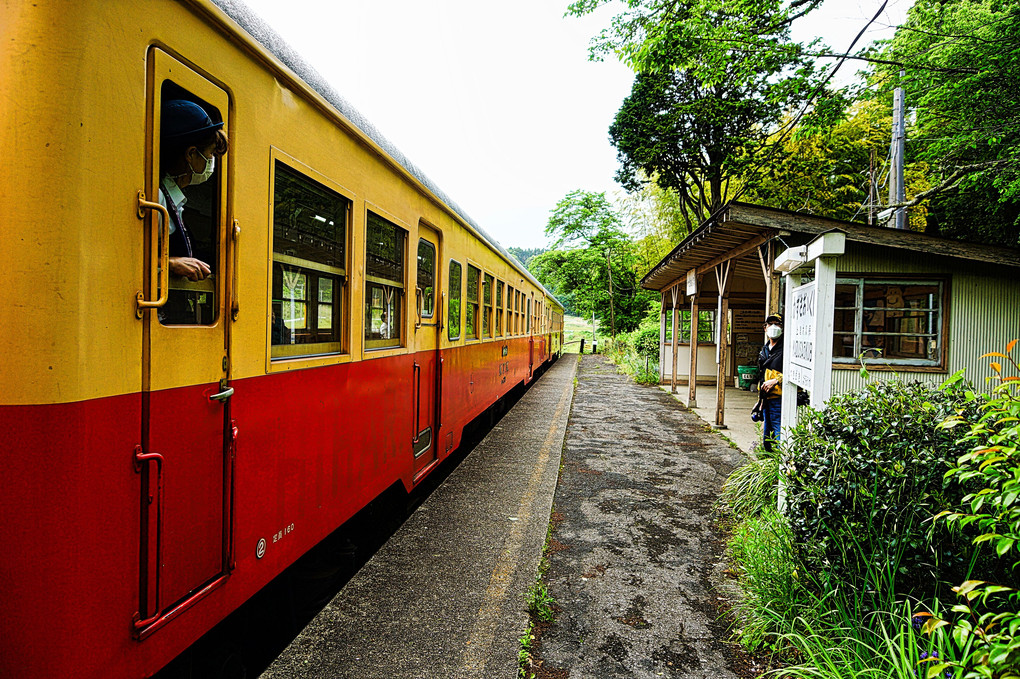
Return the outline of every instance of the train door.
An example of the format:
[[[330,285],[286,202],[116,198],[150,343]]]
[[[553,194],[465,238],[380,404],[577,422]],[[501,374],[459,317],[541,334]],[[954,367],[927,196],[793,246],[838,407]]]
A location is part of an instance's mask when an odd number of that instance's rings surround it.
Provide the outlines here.
[[[413,376],[414,401],[412,450],[414,455],[414,474],[418,475],[437,459],[438,419],[438,406],[440,402],[441,358],[439,350],[440,314],[436,290],[441,289],[438,278],[439,249],[441,244],[438,232],[424,225],[420,225],[417,249],[417,262],[415,292],[416,305]]]
[[[138,636],[145,636],[223,581],[231,563],[231,478],[233,441],[230,408],[228,333],[231,319],[227,242],[234,231],[228,227],[230,168],[226,154],[214,159],[214,173],[203,181],[191,175],[183,192],[186,207],[180,207],[182,191],[175,182],[170,189],[164,179],[175,158],[194,156],[194,151],[182,151],[195,137],[176,137],[183,116],[164,114],[164,101],[185,100],[199,105],[209,118],[202,143],[208,143],[208,130],[220,122],[228,133],[230,104],[227,92],[164,52],[153,47],[148,64],[148,111],[149,155],[145,198],[140,196],[139,212],[146,211],[146,290],[139,294],[138,310],[143,319],[143,444],[135,459],[141,480],[141,514],[140,605],[135,625]],[[178,276],[182,243],[169,232],[180,230],[184,223],[188,255],[207,264],[212,273],[200,281]],[[167,209],[160,209],[158,186],[163,186]],[[200,162],[189,160],[193,173]],[[197,109],[184,105],[194,116]]]
[[[528,335],[529,345],[529,355],[528,376],[530,379],[533,375],[534,357],[534,334],[532,324],[532,298],[527,298],[526,311],[526,331]]]

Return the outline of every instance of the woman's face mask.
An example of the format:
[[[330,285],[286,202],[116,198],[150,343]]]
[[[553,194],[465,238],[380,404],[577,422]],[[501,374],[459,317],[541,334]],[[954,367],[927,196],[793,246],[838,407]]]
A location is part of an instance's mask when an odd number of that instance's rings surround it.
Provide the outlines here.
[[[777,339],[781,336],[783,331],[781,327],[777,325],[773,324],[766,327],[766,334],[768,338],[773,339]]]
[[[205,166],[203,172],[195,172],[192,170],[190,185],[197,185],[207,181],[214,171],[215,167],[215,156],[207,158],[199,151],[196,150],[198,153],[205,161]]]

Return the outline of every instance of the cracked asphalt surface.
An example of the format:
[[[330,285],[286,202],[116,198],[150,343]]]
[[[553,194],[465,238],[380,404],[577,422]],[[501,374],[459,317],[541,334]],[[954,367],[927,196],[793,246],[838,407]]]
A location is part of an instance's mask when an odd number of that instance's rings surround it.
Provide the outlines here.
[[[736,679],[741,655],[729,641],[726,618],[720,613],[718,592],[724,580],[723,538],[714,525],[715,502],[724,479],[740,461],[740,453],[706,428],[705,422],[658,388],[637,385],[601,355],[582,355],[562,456],[561,474],[555,494],[548,569],[544,580],[557,605],[555,622],[540,627],[533,671],[539,679],[637,678]]]

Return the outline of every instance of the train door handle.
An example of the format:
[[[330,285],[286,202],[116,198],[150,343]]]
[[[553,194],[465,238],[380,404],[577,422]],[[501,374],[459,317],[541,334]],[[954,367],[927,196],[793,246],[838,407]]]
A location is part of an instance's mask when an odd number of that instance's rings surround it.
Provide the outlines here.
[[[134,465],[136,473],[141,473],[144,465],[149,462],[155,462],[157,469],[157,490],[155,498],[157,503],[156,528],[156,552],[155,567],[152,573],[155,586],[151,588],[154,592],[154,612],[152,616],[143,619],[144,612],[140,610],[136,615],[134,621],[134,627],[137,632],[156,621],[162,614],[160,603],[160,575],[162,560],[162,552],[164,493],[164,457],[158,453],[144,453],[141,446],[137,446],[135,450]],[[144,600],[148,598],[148,592],[141,592]],[[145,590],[151,589],[147,584]],[[150,495],[150,504],[153,499]],[[149,548],[146,544],[146,553]]]
[[[231,288],[231,318],[236,321],[239,314],[239,243],[241,228],[236,218],[233,222],[232,239],[232,255]]]
[[[208,399],[224,402],[231,397],[234,393],[234,387],[229,387],[218,393],[210,395]]]
[[[159,295],[155,300],[146,300],[142,291],[136,292],[136,316],[141,319],[144,309],[158,308],[163,306],[167,303],[169,287],[169,255],[170,217],[166,207],[159,203],[146,200],[144,191],[138,190],[137,195],[138,205],[137,209],[138,217],[143,220],[146,210],[153,210],[160,213],[163,220],[155,219],[155,241],[152,246],[157,248],[160,254],[154,277],[150,268],[150,285],[158,285]]]
[[[421,366],[416,361],[413,366],[414,402],[414,419],[412,443],[417,444],[419,440],[420,426],[420,394]]]
[[[416,300],[416,313],[415,330],[419,329],[422,325],[423,309],[423,292],[422,288],[416,286],[415,290]]]

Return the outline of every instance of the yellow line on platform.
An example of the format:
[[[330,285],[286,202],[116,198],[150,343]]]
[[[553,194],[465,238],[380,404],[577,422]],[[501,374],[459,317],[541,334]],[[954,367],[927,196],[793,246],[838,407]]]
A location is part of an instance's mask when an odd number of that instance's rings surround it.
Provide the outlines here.
[[[531,506],[543,477],[547,469],[547,465],[553,446],[557,441],[556,435],[564,407],[573,389],[572,381],[567,384],[556,408],[549,431],[543,444],[517,514],[517,521],[513,523],[504,548],[493,569],[483,602],[469,638],[461,663],[463,669],[480,672],[484,671],[489,649],[492,648],[494,624],[505,600],[515,565],[519,562],[518,554],[522,551],[524,533],[531,519]]]

